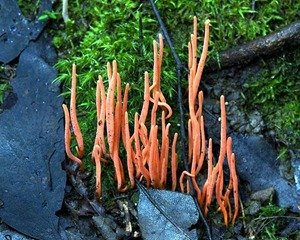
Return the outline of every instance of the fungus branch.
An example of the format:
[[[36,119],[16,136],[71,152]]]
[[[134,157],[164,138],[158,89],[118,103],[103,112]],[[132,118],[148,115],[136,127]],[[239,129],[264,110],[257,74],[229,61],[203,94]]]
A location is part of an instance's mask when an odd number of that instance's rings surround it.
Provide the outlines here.
[[[177,187],[177,180],[178,158],[176,149],[178,133],[170,136],[170,124],[166,120],[172,116],[172,110],[160,89],[164,42],[160,34],[159,39],[159,49],[156,41],[153,42],[154,55],[153,78],[150,85],[149,74],[145,71],[144,80],[144,99],[140,114],[135,112],[133,132],[130,134],[129,117],[127,108],[129,85],[127,85],[122,99],[121,79],[117,69],[117,61],[107,64],[108,80],[108,89],[106,93],[101,75],[99,76],[96,93],[97,128],[92,155],[92,160],[96,167],[96,192],[99,199],[101,199],[101,162],[108,162],[103,157],[112,159],[114,166],[118,191],[123,192],[127,190],[129,185],[131,189],[135,186],[135,179],[144,179],[147,187],[162,189],[167,188],[168,170],[169,164],[173,192]],[[189,108],[188,131],[188,154],[183,158],[188,160],[179,180],[181,192],[196,193],[195,198],[206,218],[215,192],[215,197],[219,207],[223,214],[226,227],[235,222],[238,212],[238,184],[235,163],[235,156],[232,152],[232,139],[226,137],[226,113],[224,96],[220,96],[221,120],[221,139],[220,152],[217,163],[213,168],[213,161],[212,140],[209,138],[208,153],[206,155],[206,145],[204,119],[202,115],[203,91],[198,91],[208,50],[209,36],[209,19],[205,23],[205,32],[203,48],[199,62],[197,56],[197,20],[194,16],[194,30],[188,48],[189,55],[188,62],[189,71],[188,78],[188,84],[189,94],[188,98]],[[83,165],[80,159],[83,155],[83,141],[76,115],[76,69],[74,64],[73,66],[70,113],[72,124],[78,145],[77,151],[78,157],[74,156],[70,150],[70,118],[68,108],[63,104],[65,116],[65,131],[66,151],[69,158],[78,163],[83,171]],[[121,143],[127,152],[127,169],[130,184],[128,184],[119,151]],[[204,164],[207,158],[207,179],[202,188],[198,184],[197,180]],[[227,158],[230,174],[230,179],[226,191],[224,191],[224,180],[223,165]],[[230,196],[233,191],[234,215],[231,211]],[[208,224],[204,221],[210,238]],[[185,185],[184,176],[189,176]],[[158,115],[161,115],[161,122],[158,122]],[[109,152],[105,149],[107,143]]]

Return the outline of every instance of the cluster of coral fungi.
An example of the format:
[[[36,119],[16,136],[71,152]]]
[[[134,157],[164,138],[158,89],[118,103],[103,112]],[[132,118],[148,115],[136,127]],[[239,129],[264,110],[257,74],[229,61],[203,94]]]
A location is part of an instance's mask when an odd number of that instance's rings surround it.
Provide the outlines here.
[[[97,119],[97,130],[92,153],[92,160],[96,167],[96,191],[99,198],[101,198],[101,163],[113,160],[118,191],[122,192],[135,186],[135,179],[144,180],[147,186],[165,190],[168,172],[171,174],[172,186],[172,191],[176,190],[178,180],[177,173],[178,157],[176,151],[177,133],[169,137],[170,124],[165,121],[172,116],[172,109],[167,103],[160,87],[160,79],[163,56],[163,43],[162,36],[159,36],[159,51],[156,41],[153,41],[154,51],[154,63],[152,84],[150,85],[149,75],[145,71],[144,80],[144,100],[140,114],[136,113],[134,117],[134,126],[130,129],[128,117],[127,107],[129,84],[127,84],[122,97],[121,80],[117,68],[117,62],[113,61],[112,66],[108,62],[107,69],[109,86],[106,92],[101,75],[97,82],[96,97]],[[234,223],[238,213],[238,183],[235,165],[235,156],[232,152],[232,139],[226,136],[226,116],[224,95],[220,97],[221,121],[220,151],[217,162],[213,164],[212,138],[208,142],[208,150],[206,155],[206,143],[204,125],[204,120],[202,114],[203,92],[198,90],[207,54],[209,38],[209,21],[205,21],[205,34],[202,54],[199,63],[197,56],[197,19],[194,17],[194,31],[188,46],[189,55],[188,96],[189,111],[188,128],[188,161],[190,165],[190,172],[183,171],[179,179],[180,188],[182,192],[189,192],[189,182],[185,180],[185,175],[189,176],[197,194],[197,200],[205,216],[207,216],[209,208],[214,196],[224,217],[224,222],[226,226]],[[67,156],[72,160],[78,163],[82,171],[84,170],[82,159],[84,152],[83,140],[76,114],[76,68],[73,64],[70,112],[65,104],[63,106],[65,117],[65,145]],[[207,164],[207,178],[201,190],[196,180],[206,158]],[[72,153],[70,147],[71,136],[70,123],[72,124],[77,143],[77,157]],[[127,171],[124,171],[124,164],[119,155],[120,143],[125,148],[127,155]],[[226,158],[230,172],[230,180],[225,189],[223,167]],[[233,191],[234,211],[232,211],[229,197]],[[157,114],[161,112],[161,122],[157,122]],[[125,172],[128,172],[130,184],[126,181]]]

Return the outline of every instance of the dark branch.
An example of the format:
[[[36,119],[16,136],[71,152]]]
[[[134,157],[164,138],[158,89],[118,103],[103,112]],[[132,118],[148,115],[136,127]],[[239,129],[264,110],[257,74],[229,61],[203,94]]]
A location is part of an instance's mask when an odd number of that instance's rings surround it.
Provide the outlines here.
[[[271,34],[253,41],[247,43],[240,46],[234,47],[230,49],[220,53],[219,62],[214,61],[208,62],[208,69],[212,71],[219,69],[219,64],[223,68],[230,67],[238,65],[244,65],[254,60],[259,57],[273,54],[279,51],[283,48],[293,46],[300,46],[300,21],[297,21]]]
[[[157,9],[153,0],[150,0],[151,5],[154,13],[159,23],[163,33],[163,35],[165,38],[170,48],[176,63],[176,68],[179,69],[183,69],[187,72],[189,72],[189,70],[182,64],[180,60],[173,44],[171,40],[167,30]]]

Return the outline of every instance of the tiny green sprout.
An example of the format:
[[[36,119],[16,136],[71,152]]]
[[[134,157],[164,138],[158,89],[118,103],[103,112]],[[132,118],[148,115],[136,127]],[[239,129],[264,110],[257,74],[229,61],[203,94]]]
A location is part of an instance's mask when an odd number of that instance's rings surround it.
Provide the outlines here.
[[[56,20],[58,15],[58,13],[53,11],[44,10],[43,14],[37,19],[40,21],[48,19],[51,19]]]

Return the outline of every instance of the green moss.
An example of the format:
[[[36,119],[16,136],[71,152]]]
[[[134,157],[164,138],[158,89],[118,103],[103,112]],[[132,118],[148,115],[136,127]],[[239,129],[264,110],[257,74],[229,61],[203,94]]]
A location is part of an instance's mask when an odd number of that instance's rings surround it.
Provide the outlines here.
[[[5,93],[11,90],[11,86],[10,86],[9,82],[14,75],[15,73],[14,74],[15,69],[10,67],[9,65],[1,64],[0,65],[0,106],[4,101]],[[1,108],[0,111],[1,113]]]
[[[296,231],[290,233],[289,236],[283,237],[281,235],[282,231],[281,229],[289,222],[295,218],[286,214],[286,209],[276,206],[271,199],[267,206],[261,207],[259,214],[248,223],[248,232],[250,232],[250,238],[261,239],[269,239],[276,240],[274,239],[286,240],[292,237],[297,235]]]
[[[4,96],[5,92],[11,89],[10,85],[5,81],[2,81],[0,78],[0,103],[1,105],[4,101]]]
[[[265,67],[261,73],[254,76],[251,83],[247,85],[249,92],[247,93],[249,106],[250,109],[259,108],[264,117],[264,121],[268,124],[268,129],[273,129],[275,132],[275,137],[281,145],[281,157],[284,153],[288,153],[287,149],[291,147],[296,149],[300,148],[300,98],[300,49],[296,49],[295,51],[288,53],[281,57],[277,58],[265,63]]]
[[[37,15],[42,2],[41,0],[31,1],[21,0],[17,0],[18,5],[21,11],[25,18],[26,18],[31,21],[35,20],[36,15]]]

